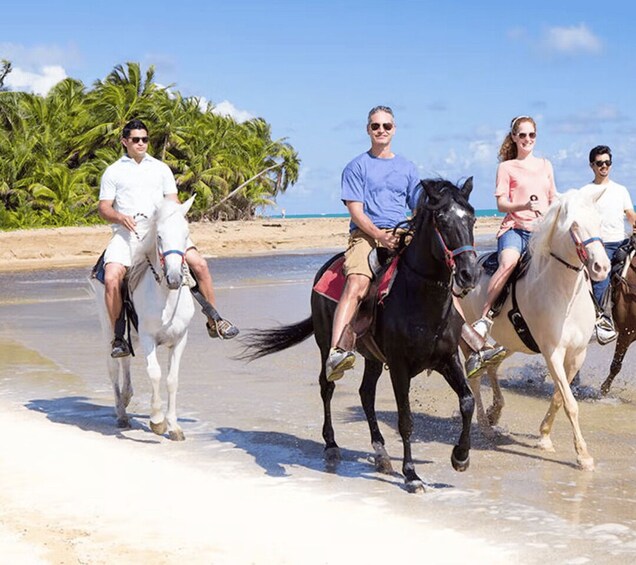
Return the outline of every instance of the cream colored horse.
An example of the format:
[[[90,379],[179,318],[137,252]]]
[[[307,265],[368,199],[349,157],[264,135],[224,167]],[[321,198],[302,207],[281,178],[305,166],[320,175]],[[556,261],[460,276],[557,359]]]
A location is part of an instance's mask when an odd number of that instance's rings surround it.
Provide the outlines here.
[[[538,447],[547,451],[555,451],[550,434],[558,410],[563,405],[572,427],[578,466],[585,470],[594,470],[594,461],[588,450],[579,425],[578,406],[569,385],[583,363],[595,321],[595,310],[591,296],[589,278],[600,280],[607,276],[610,264],[600,237],[600,216],[594,204],[601,192],[587,193],[571,190],[554,202],[530,239],[531,260],[526,275],[518,281],[516,290],[518,306],[546,362],[554,383],[554,391],[549,409],[541,424]],[[493,406],[485,414],[479,391],[479,380],[472,382],[477,404],[477,418],[481,429],[487,436],[495,433],[490,426],[497,424],[504,402],[496,377],[497,367],[491,367],[488,372],[493,386]],[[509,295],[501,312],[494,320],[491,336],[511,353],[518,352],[533,354],[519,338],[508,317],[512,302]],[[467,319],[471,322],[479,318],[485,301],[489,277],[482,273],[478,286],[462,300]]]

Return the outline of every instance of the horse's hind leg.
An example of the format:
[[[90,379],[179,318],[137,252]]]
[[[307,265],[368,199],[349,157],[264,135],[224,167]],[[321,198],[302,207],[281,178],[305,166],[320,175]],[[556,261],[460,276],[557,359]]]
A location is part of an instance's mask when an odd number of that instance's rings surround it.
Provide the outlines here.
[[[169,367],[166,381],[168,393],[168,402],[166,414],[167,427],[169,439],[176,441],[181,441],[185,440],[185,436],[181,428],[178,423],[176,408],[176,399],[178,387],[180,361],[187,342],[187,333],[172,349],[169,358]]]
[[[606,396],[609,392],[614,379],[618,375],[621,370],[624,357],[630,345],[633,340],[633,336],[621,331],[619,334],[609,374],[601,386],[601,395]]]
[[[469,456],[470,448],[470,428],[475,406],[474,397],[466,380],[463,369],[460,364],[457,352],[449,361],[446,368],[442,372],[445,379],[457,395],[459,400],[459,404],[462,421],[462,430],[458,443],[453,449],[451,459],[452,466],[457,471],[465,471],[469,466],[470,460]]]
[[[126,373],[130,374],[130,362],[128,358],[116,359],[110,357],[110,351],[108,351],[107,364],[108,371],[112,386],[115,400],[115,407],[117,427],[121,429],[126,429],[130,427],[130,421],[126,411],[127,404],[125,395],[120,387],[119,376],[121,370],[125,384]]]
[[[336,443],[332,420],[331,407],[331,402],[335,388],[335,383],[327,381],[325,365],[328,353],[328,349],[321,348],[321,371],[319,377],[320,388],[323,405],[323,423],[322,434],[325,444],[324,457],[328,466],[332,466],[338,463],[341,458],[340,448]]]
[[[379,429],[375,409],[375,405],[377,382],[382,372],[382,363],[374,360],[366,360],[364,373],[359,392],[363,409],[365,413],[369,427],[371,436],[371,440],[375,453],[375,464],[376,470],[383,473],[390,474],[394,472],[390,459],[385,449],[385,441]]]

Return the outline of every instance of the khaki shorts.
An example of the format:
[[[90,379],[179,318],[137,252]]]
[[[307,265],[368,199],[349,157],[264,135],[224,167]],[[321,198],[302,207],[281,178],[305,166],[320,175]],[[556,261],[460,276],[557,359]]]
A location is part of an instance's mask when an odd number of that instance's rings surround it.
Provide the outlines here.
[[[345,260],[343,268],[345,276],[356,274],[363,275],[372,280],[373,274],[369,264],[368,258],[371,251],[379,246],[378,242],[361,230],[357,229],[350,233],[347,251],[345,253]],[[392,229],[386,229],[385,232],[392,232]]]

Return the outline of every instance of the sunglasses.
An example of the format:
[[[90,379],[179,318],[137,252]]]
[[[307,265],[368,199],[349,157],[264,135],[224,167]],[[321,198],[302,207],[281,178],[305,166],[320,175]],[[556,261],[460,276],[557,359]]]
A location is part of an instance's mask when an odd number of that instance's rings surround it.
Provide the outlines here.
[[[132,141],[133,144],[136,144],[140,142],[147,144],[149,140],[150,139],[146,136],[142,137],[129,137],[128,139]]]
[[[536,137],[536,132],[530,132],[528,133],[523,132],[515,134],[521,139],[525,139],[527,137],[531,139],[535,139]]]
[[[371,123],[370,126],[371,130],[376,131],[380,129],[381,126],[385,131],[391,131],[395,125],[391,123],[383,123],[385,124],[377,123]]]
[[[598,160],[593,163],[597,166],[596,167],[600,168],[604,166],[606,166],[608,167],[612,165],[612,161],[610,160]]]

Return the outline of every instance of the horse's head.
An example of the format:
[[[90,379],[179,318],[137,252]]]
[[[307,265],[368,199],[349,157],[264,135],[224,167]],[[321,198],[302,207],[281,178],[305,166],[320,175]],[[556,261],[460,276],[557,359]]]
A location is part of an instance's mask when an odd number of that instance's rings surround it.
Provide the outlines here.
[[[415,216],[422,214],[421,222],[428,222],[433,232],[433,256],[446,264],[453,276],[453,293],[461,297],[474,288],[479,278],[479,272],[474,245],[473,229],[475,221],[474,208],[469,204],[468,199],[473,187],[473,180],[470,176],[460,188],[448,181],[440,179],[426,179],[421,181],[423,191]]]
[[[550,256],[559,260],[571,269],[578,270],[582,267],[586,268],[592,280],[597,281],[605,279],[609,273],[610,263],[601,238],[601,217],[596,203],[605,190],[595,188],[590,190],[569,190],[553,203],[531,239],[530,246],[532,256]]]
[[[177,289],[182,285],[185,268],[185,255],[189,232],[188,224],[185,217],[194,200],[193,196],[183,204],[179,204],[173,201],[165,200],[157,213],[156,233],[157,237],[157,253],[160,261],[167,286],[172,290]]]

